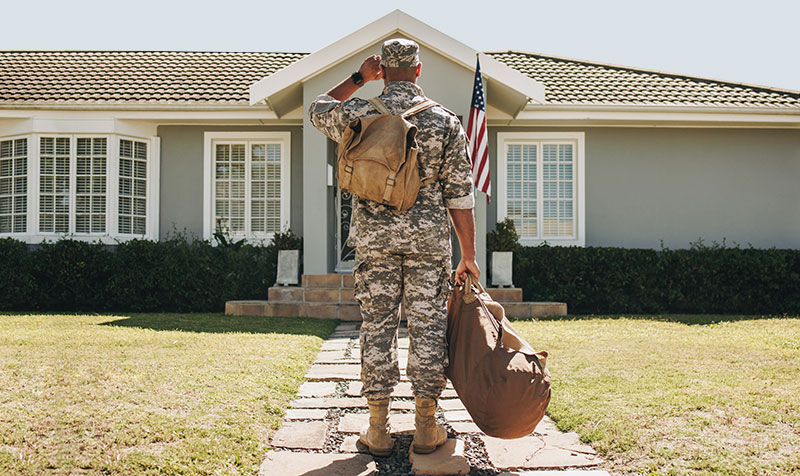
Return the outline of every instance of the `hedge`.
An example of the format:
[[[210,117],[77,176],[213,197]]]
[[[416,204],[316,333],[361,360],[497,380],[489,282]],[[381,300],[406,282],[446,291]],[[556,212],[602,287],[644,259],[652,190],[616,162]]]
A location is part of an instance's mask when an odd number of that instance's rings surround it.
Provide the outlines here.
[[[732,247],[717,243],[707,247],[699,240],[688,249],[631,249],[607,247],[555,247],[546,245],[524,248],[514,253],[514,285],[521,287],[525,301],[552,301],[567,302],[570,314],[603,313],[689,313],[800,314],[800,249],[763,249]]]
[[[0,239],[0,311],[88,312],[188,312],[193,311],[220,312],[227,300],[266,299],[268,288],[275,282],[277,255],[276,246],[257,246],[235,243],[229,246],[215,246],[204,240],[190,241],[179,234],[162,241],[133,240],[112,246],[66,239],[33,246],[11,238]],[[514,253],[514,283],[522,288],[525,301],[566,301],[570,313],[693,313],[800,314],[800,250],[776,249],[732,248],[717,244],[706,246],[699,242],[688,249],[631,249],[608,247],[555,247],[546,245],[522,248]]]
[[[136,239],[111,246],[68,239],[32,246],[10,238],[0,239],[0,311],[97,312],[162,311],[166,312],[223,311],[225,301],[239,299],[266,299],[268,288],[275,282],[277,250],[274,246],[256,246],[241,244],[234,246],[214,246],[208,241],[201,240],[189,241],[181,234],[159,242]]]

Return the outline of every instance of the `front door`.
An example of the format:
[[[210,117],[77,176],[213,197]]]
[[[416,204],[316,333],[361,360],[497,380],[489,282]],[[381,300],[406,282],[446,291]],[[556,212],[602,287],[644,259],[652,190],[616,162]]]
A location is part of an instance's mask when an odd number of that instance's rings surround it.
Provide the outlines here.
[[[352,213],[352,195],[337,188],[336,191],[336,204],[337,222],[336,245],[337,259],[336,272],[352,272],[353,265],[355,254],[355,250],[347,246],[347,240],[349,236],[350,224]]]

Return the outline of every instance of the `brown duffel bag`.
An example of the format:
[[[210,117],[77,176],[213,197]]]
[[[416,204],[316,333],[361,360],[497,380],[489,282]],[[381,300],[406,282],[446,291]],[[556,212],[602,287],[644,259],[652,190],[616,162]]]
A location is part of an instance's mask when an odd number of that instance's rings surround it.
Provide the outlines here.
[[[494,301],[477,280],[468,275],[464,285],[455,288],[448,303],[448,323],[447,338],[449,350],[449,365],[445,371],[462,402],[478,427],[487,435],[504,439],[518,438],[531,434],[544,415],[550,400],[550,377],[546,365],[547,351],[536,352],[511,326],[501,305]]]

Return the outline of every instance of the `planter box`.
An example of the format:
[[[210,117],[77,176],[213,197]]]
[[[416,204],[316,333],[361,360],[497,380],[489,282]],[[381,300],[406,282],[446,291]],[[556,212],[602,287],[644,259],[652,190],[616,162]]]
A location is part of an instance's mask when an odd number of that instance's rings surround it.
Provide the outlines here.
[[[277,271],[276,284],[283,285],[297,285],[299,281],[300,250],[279,250],[278,254]]]
[[[492,252],[491,263],[491,284],[498,287],[505,286],[509,286],[513,287],[512,278],[512,274],[513,270],[512,266],[513,256],[513,252]]]

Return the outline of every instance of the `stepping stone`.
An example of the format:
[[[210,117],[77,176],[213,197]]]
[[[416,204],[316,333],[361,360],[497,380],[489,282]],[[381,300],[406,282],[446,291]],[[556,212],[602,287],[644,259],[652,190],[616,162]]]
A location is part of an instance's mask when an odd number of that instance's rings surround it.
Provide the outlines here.
[[[536,427],[533,433],[544,436],[562,434],[562,432],[558,429],[553,421],[549,417],[545,415]]]
[[[474,422],[470,421],[455,421],[451,422],[448,422],[454,431],[458,433],[483,433],[480,429]]]
[[[470,467],[464,455],[464,441],[456,439],[448,439],[447,442],[430,454],[417,454],[413,452],[413,444],[409,452],[409,460],[412,464],[412,470],[414,474],[437,475],[449,475],[454,474],[463,475],[470,472]]]
[[[319,397],[332,396],[336,390],[336,382],[305,382],[300,386],[298,394],[299,397]]]
[[[273,476],[277,475],[284,476],[320,475],[331,476],[371,476],[379,474],[372,456],[359,454],[287,452],[283,451],[270,451],[259,469],[258,476]]]
[[[459,411],[445,411],[444,414],[445,417],[448,422],[469,421],[472,421],[472,418],[466,410],[461,410]]]
[[[446,388],[441,395],[441,398],[458,398],[458,395],[454,389],[450,388]]]
[[[328,398],[303,398],[294,400],[289,404],[293,408],[367,408],[367,401],[363,398],[342,398],[330,397]]]
[[[466,410],[466,409],[460,399],[456,398],[457,399],[439,399],[439,406],[442,410],[447,411],[455,411]]]
[[[369,423],[369,413],[350,413],[344,415],[340,420],[337,430],[342,433],[359,433],[362,427]],[[389,420],[392,434],[414,433],[414,414],[400,414],[390,413]]]
[[[282,427],[276,432],[271,441],[271,446],[297,449],[323,449],[325,444],[328,424],[324,421],[298,422],[291,421],[284,423]]]
[[[400,382],[395,388],[392,397],[399,398],[413,398],[412,387],[410,382]],[[363,386],[361,381],[353,381],[355,382],[350,382],[345,395],[352,396],[360,396],[360,393]]]
[[[348,384],[348,387],[345,393],[348,396],[353,396],[353,397],[362,395],[360,393],[363,386],[362,382],[358,381],[353,381]]]
[[[359,359],[350,358],[332,359],[329,360],[325,359],[319,359],[319,358],[313,362],[316,364],[328,365],[341,364],[353,364],[360,365],[361,363]]]
[[[336,327],[335,332],[340,331],[346,331],[357,330],[359,324],[355,323],[341,323]]]
[[[391,405],[391,410],[415,410],[415,402],[413,401],[403,400],[405,401],[392,400]]]
[[[288,409],[286,411],[285,420],[324,420],[327,414],[327,410],[323,409]]]
[[[331,351],[344,350],[348,347],[350,339],[338,338],[334,340],[328,340],[323,342],[320,349],[322,351]]]
[[[595,466],[601,462],[595,455],[580,453],[550,446],[546,443],[546,439],[542,437],[531,436],[510,440],[501,439],[482,435],[481,439],[484,443],[488,455],[493,465],[499,469],[518,468],[545,469],[571,468]]]
[[[579,435],[574,432],[562,433],[559,432],[555,433],[551,433],[543,437],[547,448],[556,448],[565,450],[576,453],[580,453],[590,455],[596,455],[596,450],[590,446],[580,442]]]
[[[313,364],[305,376],[308,381],[333,381],[356,380],[360,379],[361,370],[361,366],[348,364],[329,365]]]
[[[609,476],[608,471],[596,470],[569,470],[565,471],[555,470],[538,470],[534,471],[504,472],[496,476]]]
[[[363,453],[368,454],[369,450],[367,446],[363,445],[359,440],[359,435],[346,435],[340,447],[340,451],[343,453]]]
[[[318,353],[317,358],[315,362],[322,360],[330,360],[345,359],[345,350],[341,350],[327,351],[322,351]]]

